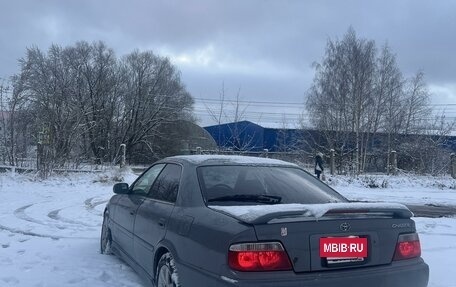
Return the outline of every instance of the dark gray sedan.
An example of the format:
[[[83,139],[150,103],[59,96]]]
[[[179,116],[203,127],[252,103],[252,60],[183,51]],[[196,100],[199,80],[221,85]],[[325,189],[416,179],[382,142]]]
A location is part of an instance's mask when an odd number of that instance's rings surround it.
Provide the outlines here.
[[[276,160],[236,156],[178,156],[164,159],[151,166],[131,185],[120,183],[114,186],[115,194],[105,208],[101,239],[101,251],[106,254],[114,253],[131,265],[150,286],[211,286],[260,286],[281,287],[305,286],[396,287],[403,286],[424,287],[428,284],[429,269],[422,259],[419,239],[411,213],[405,206],[397,204],[374,204],[352,203],[332,189],[294,164]]]

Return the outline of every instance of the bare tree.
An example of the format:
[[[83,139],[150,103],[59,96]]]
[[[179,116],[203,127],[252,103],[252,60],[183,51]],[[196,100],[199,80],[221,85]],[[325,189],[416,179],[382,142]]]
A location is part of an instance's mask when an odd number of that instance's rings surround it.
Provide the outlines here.
[[[378,54],[374,41],[358,38],[351,27],[341,41],[329,40],[327,45],[323,62],[315,65],[316,73],[313,83],[307,94],[307,109],[311,117],[311,122],[324,137],[315,140],[314,147],[321,150],[330,149],[335,149],[342,161],[338,164],[347,165],[356,173],[363,172],[368,167],[369,157],[382,156],[388,159],[386,166],[390,167],[388,154],[397,149],[404,135],[415,134],[426,125],[425,118],[429,118],[430,110],[428,106],[429,96],[423,78],[423,74],[419,73],[408,81],[404,81],[396,61],[396,57],[386,43]],[[386,146],[386,155],[380,150],[373,156],[374,138],[380,138]]]
[[[374,117],[373,124],[372,133],[377,133],[380,129],[387,134],[386,144],[387,146],[387,163],[386,165],[388,172],[390,167],[390,156],[391,151],[396,149],[397,136],[403,124],[404,119],[403,106],[403,84],[402,75],[397,65],[396,56],[391,51],[388,45],[385,44],[377,61],[377,73],[374,91],[376,92],[373,103],[373,113]]]
[[[219,126],[218,131],[218,140],[219,145],[218,147],[220,151],[220,143],[225,142],[226,146],[232,148],[238,152],[244,152],[252,150],[255,139],[257,133],[249,129],[250,125],[243,124],[239,123],[245,119],[247,110],[249,105],[244,102],[241,97],[241,88],[239,88],[234,99],[232,100],[227,100],[225,89],[223,82],[221,91],[219,95],[219,102],[217,107],[211,107],[207,104],[205,104],[207,112],[213,121]],[[226,135],[222,136],[221,123],[230,123],[225,126],[228,130],[228,136]]]
[[[0,78],[0,126],[0,130],[1,140],[0,147],[2,162],[5,163],[9,160],[10,154],[8,151],[8,147],[10,147],[8,139],[7,127],[9,119],[9,99],[10,87],[4,80]]]
[[[52,150],[45,152],[51,158],[51,162],[59,165],[63,164],[64,159],[68,158],[73,142],[73,133],[77,126],[76,113],[74,106],[70,104],[70,97],[69,90],[71,86],[72,78],[64,62],[63,55],[64,51],[60,46],[52,45],[47,54],[42,52],[37,48],[29,48],[25,57],[20,60],[21,68],[21,73],[17,78],[17,85],[15,99],[21,98],[26,99],[30,113],[34,115],[36,119],[34,123],[36,130],[46,134],[47,141]],[[12,128],[11,133],[15,132]]]
[[[441,115],[437,116],[432,120],[428,120],[420,129],[420,133],[403,135],[405,139],[400,142],[399,146],[400,152],[398,156],[399,166],[418,173],[424,173],[433,175],[444,174],[449,170],[450,160],[450,156],[452,152],[452,140],[450,136],[456,125],[456,121],[450,121],[445,117],[443,112]]]
[[[96,42],[91,45],[86,42],[78,42],[75,46],[68,48],[68,61],[72,68],[76,82],[72,91],[73,98],[77,100],[77,104],[84,129],[84,135],[97,163],[111,159],[108,150],[110,150],[110,134],[112,126],[114,107],[118,101],[116,92],[117,82],[117,60],[112,49],[109,49],[103,42]]]
[[[123,104],[119,115],[120,123],[119,135],[121,135],[120,142],[125,143],[128,151],[132,151],[135,146],[140,145],[146,146],[149,152],[157,156],[164,151],[153,143],[162,137],[166,137],[166,131],[163,131],[159,128],[164,124],[184,119],[188,119],[192,120],[191,113],[191,108],[193,104],[193,100],[181,82],[179,73],[167,58],[158,57],[151,52],[140,52],[136,51],[126,56],[122,61],[120,72],[121,85],[120,90]]]
[[[247,110],[248,105],[241,106],[241,99],[240,95],[241,89],[239,88],[236,94],[236,99],[231,103],[234,113],[230,116],[225,110],[225,116],[227,119],[232,118],[231,122],[235,125],[229,125],[230,132],[231,136],[230,141],[230,145],[234,147],[238,151],[247,151],[252,148],[252,144],[256,135],[255,132],[247,132],[248,126],[249,125],[241,126],[237,123],[245,119],[245,114]]]
[[[404,103],[405,121],[403,129],[403,133],[407,135],[409,134],[418,133],[423,130],[424,126],[423,125],[430,116],[431,114],[431,108],[429,107],[430,99],[430,95],[428,91],[427,86],[424,80],[424,73],[420,70],[416,75],[409,80],[407,87],[405,91]]]
[[[219,94],[219,105],[215,108],[210,107],[208,104],[204,103],[207,111],[211,119],[219,126],[222,124],[222,121],[225,110],[225,86],[223,81],[221,90]],[[217,142],[220,143],[221,141],[221,130],[220,128],[218,129]],[[220,151],[220,147],[218,144],[218,148]]]
[[[326,49],[325,57],[321,65],[316,65],[317,70],[314,82],[307,95],[307,108],[315,126],[324,133],[326,142],[321,144],[337,151],[340,156],[352,156],[352,167],[355,172],[359,172],[362,168],[361,162],[363,147],[363,134],[369,131],[370,121],[368,110],[372,103],[373,88],[375,68],[375,55],[376,51],[374,42],[357,38],[354,31],[351,27],[341,41],[335,41],[329,40]]]
[[[119,61],[113,51],[101,42],[91,43],[79,42],[74,45],[63,48],[53,44],[46,53],[35,47],[27,49],[26,55],[19,61],[21,70],[14,78],[9,108],[11,116],[9,141],[13,159],[16,153],[18,134],[28,135],[23,141],[38,143],[39,158],[43,160],[45,156],[50,168],[61,166],[67,162],[94,159],[96,163],[112,162],[121,143],[125,143],[130,152],[150,153],[160,156],[168,148],[160,145],[160,138],[168,137],[172,134],[160,127],[162,123],[183,120],[194,121],[192,111],[193,100],[180,79],[180,73],[167,59],[155,55],[151,52],[134,52]],[[15,117],[15,113],[22,113],[20,118]],[[154,157],[137,156],[150,159]]]

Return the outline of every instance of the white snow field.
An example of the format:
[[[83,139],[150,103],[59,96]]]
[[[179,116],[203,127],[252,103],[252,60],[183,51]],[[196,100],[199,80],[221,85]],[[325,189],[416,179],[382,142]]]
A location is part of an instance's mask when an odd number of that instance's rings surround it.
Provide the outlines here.
[[[102,213],[106,203],[112,194],[112,181],[98,182],[104,177],[99,174],[79,174],[61,175],[42,181],[24,175],[5,173],[0,175],[0,286],[38,287],[85,286],[141,287],[142,283],[139,277],[124,263],[113,256],[101,255],[99,251],[99,238],[102,220]],[[407,177],[387,178],[390,186],[386,188],[374,189],[364,187],[362,182],[339,177],[332,179],[332,186],[350,199],[396,202],[403,203],[433,203],[456,204],[456,190],[452,189],[453,179],[442,179],[443,184],[433,184],[434,180],[425,178],[411,180]],[[456,245],[456,218],[415,218],[422,242],[423,256],[431,268],[430,286],[439,287],[456,287]],[[132,182],[136,176],[128,172],[124,176],[126,182]],[[118,176],[114,171],[106,177]]]

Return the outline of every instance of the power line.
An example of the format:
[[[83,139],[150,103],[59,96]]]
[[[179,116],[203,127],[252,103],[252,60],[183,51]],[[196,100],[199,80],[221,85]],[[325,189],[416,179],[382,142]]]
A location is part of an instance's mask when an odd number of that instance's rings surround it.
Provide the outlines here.
[[[205,102],[214,102],[218,104],[223,102],[230,103],[236,103],[253,104],[257,104],[284,105],[294,106],[298,105],[305,105],[304,103],[292,102],[284,102],[264,101],[255,101],[239,100],[225,99],[223,100],[219,99],[199,98],[193,98],[196,100]]]
[[[456,106],[456,104],[450,103],[446,104],[426,104],[426,106],[432,106],[440,109],[448,107],[453,108],[455,108]]]
[[[306,107],[305,103],[276,101],[261,101],[256,100],[250,101],[246,100],[224,99],[195,98],[195,107],[194,109],[195,115],[203,119],[209,119],[213,120],[213,116],[211,114],[215,110],[218,114],[219,108],[223,107],[224,114],[235,114],[235,109],[231,106],[241,104],[243,110],[242,117],[245,120],[252,120],[257,121],[260,123],[279,123],[285,120],[291,122],[298,122],[302,121],[307,122],[313,117],[306,111]],[[432,112],[429,116],[420,118],[415,120],[432,121],[436,120],[439,116],[444,115],[446,123],[455,120],[456,120],[456,116],[453,115],[456,113],[456,103],[450,103],[446,104],[426,104],[425,106],[432,108]],[[253,106],[254,111],[248,110],[248,106]],[[285,111],[279,112],[281,110],[288,110],[292,112]],[[229,107],[223,106],[225,103]],[[264,109],[266,111],[260,111]]]
[[[302,102],[287,102],[265,101],[261,101],[245,100],[225,99],[221,100],[221,99],[199,98],[200,97],[196,98],[193,98],[194,100],[203,102],[204,103],[208,102],[212,104],[221,104],[222,102],[227,103],[239,103],[256,105],[257,104],[261,105],[280,106],[290,106],[294,107],[299,106],[306,106],[306,104]],[[456,103],[443,103],[439,104],[427,104],[424,106],[433,106],[437,107],[441,106],[445,107],[452,106],[456,109]]]
[[[282,116],[285,115],[304,116],[309,116],[309,114],[305,113],[296,113],[278,112],[271,112],[253,111],[245,111],[241,113],[246,114],[246,113],[251,114],[259,114],[278,115]],[[194,112],[200,112],[205,113],[206,111],[209,115],[210,113],[211,112],[203,109],[194,109]],[[229,110],[225,109],[222,111],[230,113],[235,113],[235,110]]]

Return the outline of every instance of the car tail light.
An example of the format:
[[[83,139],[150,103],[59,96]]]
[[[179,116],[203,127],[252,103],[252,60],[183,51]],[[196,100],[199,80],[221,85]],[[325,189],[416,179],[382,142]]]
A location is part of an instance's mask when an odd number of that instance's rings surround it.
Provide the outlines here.
[[[409,259],[421,256],[421,250],[420,241],[417,233],[412,233],[410,234],[403,234],[399,236],[395,251],[394,260],[398,260]]]
[[[230,268],[239,271],[268,271],[291,270],[291,264],[287,254],[280,242],[265,242],[263,243],[246,243],[231,245],[229,249],[228,260]]]

